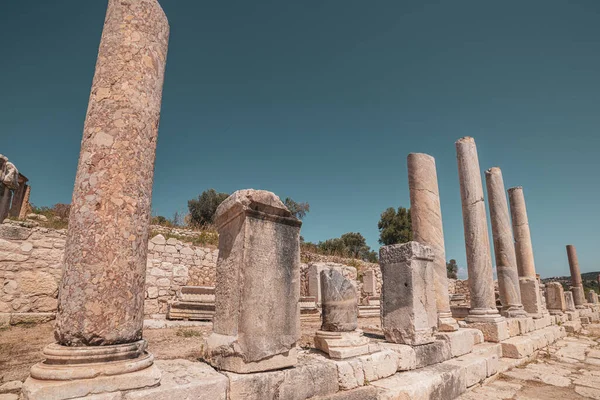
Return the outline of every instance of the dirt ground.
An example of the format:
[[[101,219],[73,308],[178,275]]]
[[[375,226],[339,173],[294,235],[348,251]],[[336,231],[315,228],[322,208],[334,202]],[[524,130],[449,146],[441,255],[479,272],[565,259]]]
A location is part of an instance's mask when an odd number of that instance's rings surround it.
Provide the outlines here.
[[[43,324],[14,326],[0,330],[0,383],[16,380],[24,381],[28,376],[30,367],[34,364],[43,360],[42,351],[45,346],[54,342],[53,331],[53,322]],[[209,335],[212,330],[211,326],[156,329],[144,329],[144,337],[148,342],[149,351],[158,359],[179,359],[197,360],[202,356],[202,350],[203,338]],[[321,323],[317,321],[306,322],[301,323],[302,335],[299,343],[301,347],[308,348],[313,347],[313,338],[315,331],[319,329]],[[379,317],[373,318],[359,318],[359,325],[372,340],[382,339],[379,327],[380,322]]]

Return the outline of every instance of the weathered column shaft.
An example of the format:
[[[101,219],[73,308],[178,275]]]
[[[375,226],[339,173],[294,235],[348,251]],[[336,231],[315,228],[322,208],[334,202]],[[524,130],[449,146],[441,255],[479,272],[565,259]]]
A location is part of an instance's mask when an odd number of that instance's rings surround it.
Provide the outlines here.
[[[64,259],[65,267],[60,290],[55,336],[59,344],[72,346],[117,344],[132,342],[141,339],[143,322],[144,288],[155,154],[169,33],[167,17],[156,0],[109,0],[89,102],[72,200]]]
[[[459,328],[452,316],[450,308],[446,262],[442,219],[435,159],[428,154],[410,153],[407,158],[408,170],[408,180],[410,193],[412,230],[413,240],[428,246],[433,250],[435,259],[433,263],[437,310],[438,314],[438,328],[442,331],[453,331]]]
[[[571,276],[572,286],[582,286],[582,281],[581,274],[576,249],[574,245],[567,245],[566,247]]]
[[[499,315],[495,303],[493,273],[486,215],[481,176],[476,146],[474,139],[470,137],[465,137],[456,142],[457,155],[465,238],[471,306],[469,316]]]
[[[571,290],[573,294],[574,305],[578,308],[584,307],[585,302],[585,297],[579,264],[576,249],[574,245],[566,245],[569,265],[571,276],[572,285]]]
[[[517,262],[517,265],[520,277],[536,278],[535,265],[529,225],[524,195],[522,186],[508,189],[510,204]]]
[[[491,222],[500,297],[503,314],[510,317],[526,316],[521,300],[521,296],[514,244],[508,206],[504,184],[501,170],[497,166],[489,169],[485,172]]]
[[[21,206],[18,217],[20,219],[25,219],[28,212],[29,207],[29,203],[31,188],[28,184],[26,186]]]
[[[519,186],[508,189],[510,207],[518,270],[520,283],[522,303],[526,311],[535,318],[541,317],[545,312],[543,305],[543,301],[544,297],[540,294],[540,287],[535,270],[535,265],[531,238],[526,206],[524,197],[523,188]]]

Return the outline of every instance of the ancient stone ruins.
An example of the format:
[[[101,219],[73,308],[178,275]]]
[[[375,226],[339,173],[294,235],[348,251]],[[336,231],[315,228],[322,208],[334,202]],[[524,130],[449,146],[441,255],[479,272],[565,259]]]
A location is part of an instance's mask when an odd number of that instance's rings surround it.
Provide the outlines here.
[[[575,246],[566,246],[573,286],[566,293],[558,282],[542,285],[536,272],[523,187],[508,188],[508,201],[501,170],[495,166],[485,172],[498,280],[499,302],[496,295],[481,172],[475,141],[467,136],[456,143],[468,271],[468,293],[456,294],[458,283],[447,280],[443,226],[435,160],[427,154],[409,154],[407,159],[414,241],[380,248],[380,264],[361,269],[329,261],[301,264],[299,241],[301,224],[274,193],[261,190],[238,190],[219,206],[216,216],[219,238],[218,251],[196,247],[159,234],[149,239],[154,162],[169,34],[168,20],[156,0],[110,0],[93,80],[67,232],[24,227],[10,220],[0,226],[0,261],[14,265],[2,276],[1,323],[55,319],[54,339],[44,350],[44,361],[33,365],[20,393],[23,399],[206,399],[452,399],[505,370],[525,362],[540,349],[600,318],[597,294],[584,294]],[[212,320],[212,333],[205,339],[201,360],[155,360],[144,338],[144,321]],[[20,215],[29,193],[27,181],[5,157],[0,156],[0,212]],[[301,323],[319,321],[312,349],[300,348]],[[366,333],[359,328],[359,317],[380,317],[380,334]],[[186,379],[179,379],[176,370],[185,370]]]

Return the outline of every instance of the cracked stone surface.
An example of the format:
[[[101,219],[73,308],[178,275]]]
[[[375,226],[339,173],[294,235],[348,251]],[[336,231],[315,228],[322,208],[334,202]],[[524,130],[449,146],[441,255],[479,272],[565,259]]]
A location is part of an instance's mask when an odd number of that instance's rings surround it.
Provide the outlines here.
[[[109,0],[84,127],[81,149],[72,200],[64,259],[65,268],[61,284],[55,335],[59,344],[72,346],[107,345],[132,342],[140,339],[142,334],[147,248],[156,144],[168,43],[169,27],[166,16],[156,0]]]
[[[481,399],[492,400],[509,399],[513,400],[554,399],[569,400],[592,399],[600,400],[600,336],[592,330],[587,331],[593,335],[587,336],[569,336],[559,340],[555,344],[540,352],[535,360],[525,365],[511,369],[505,372],[496,380],[486,385],[477,387],[458,398],[462,400],[470,400]],[[590,324],[588,327],[595,328]]]
[[[440,330],[455,330],[459,327],[452,319],[450,308],[443,228],[439,192],[435,159],[430,155],[419,153],[410,153],[407,158],[409,187],[411,207],[412,229],[414,241],[428,246],[433,250],[434,256],[433,266],[435,282],[436,304],[437,310],[440,320],[439,326]]]
[[[470,137],[463,137],[456,142],[456,147],[461,197],[463,219],[469,281],[469,287],[471,306],[470,315],[484,316],[488,315],[492,317],[498,316],[495,300],[491,253],[488,233],[488,229],[481,176],[476,145],[474,139]]]

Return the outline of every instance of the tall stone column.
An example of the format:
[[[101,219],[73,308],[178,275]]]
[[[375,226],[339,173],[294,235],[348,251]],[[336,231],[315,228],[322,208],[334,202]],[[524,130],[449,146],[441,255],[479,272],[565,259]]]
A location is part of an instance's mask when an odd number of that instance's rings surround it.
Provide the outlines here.
[[[502,315],[509,317],[526,317],[527,315],[522,305],[515,251],[508,206],[504,184],[501,170],[497,166],[489,169],[485,172],[492,231],[500,298],[502,305]]]
[[[542,302],[542,297],[540,293],[539,283],[536,276],[533,251],[523,188],[519,186],[508,189],[509,198],[517,262],[520,283],[522,303],[529,315],[535,318],[541,318],[545,312]]]
[[[567,245],[566,247],[571,276],[572,286],[570,289],[573,294],[573,298],[576,308],[585,308],[585,298],[581,275],[577,254],[576,249],[574,245]]]
[[[438,322],[438,331],[454,331],[458,329],[458,325],[451,312],[450,307],[446,263],[443,228],[435,159],[428,154],[412,153],[407,157],[410,197],[413,240],[428,246],[434,251],[434,276]]]
[[[475,141],[470,137],[465,137],[458,140],[456,144],[465,238],[471,307],[466,322],[499,322],[503,320],[496,307],[495,300],[492,264],[481,175]]]
[[[142,337],[145,276],[155,154],[169,33],[167,18],[157,0],[109,0],[86,117],[69,221],[55,330],[56,343],[44,349],[45,361],[32,367],[31,376],[24,386],[28,398],[68,398],[75,393],[79,396],[115,390],[125,390],[155,385],[160,381],[160,372],[153,365],[153,356],[145,352],[146,344]]]
[[[216,212],[215,220],[219,234],[219,256],[217,262],[213,332],[207,341],[206,358],[218,369],[240,373],[256,372],[283,368],[295,365],[297,358],[296,343],[300,336],[299,304],[300,292],[300,255],[299,242],[301,221],[295,218],[276,195],[265,190],[238,190],[221,203]]]

